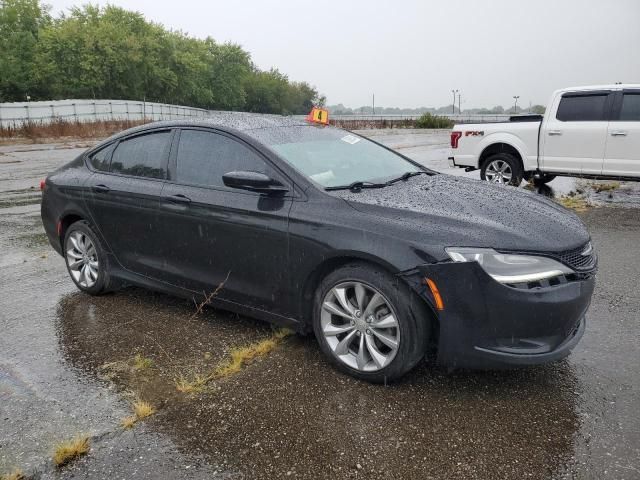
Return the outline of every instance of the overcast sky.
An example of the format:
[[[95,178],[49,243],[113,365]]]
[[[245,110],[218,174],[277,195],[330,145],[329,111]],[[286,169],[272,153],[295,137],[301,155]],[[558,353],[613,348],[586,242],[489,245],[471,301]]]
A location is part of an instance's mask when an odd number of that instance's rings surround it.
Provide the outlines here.
[[[342,103],[351,107],[371,104],[371,94],[375,93],[377,106],[417,107],[450,105],[454,87],[462,92],[462,108],[512,104],[514,95],[520,95],[519,104],[545,104],[554,89],[570,86],[617,82],[640,83],[640,0],[441,0],[437,1],[417,0],[376,1],[372,0],[240,0],[210,1],[111,0],[110,3],[143,13],[146,18],[199,37],[211,36],[218,41],[231,41],[242,45],[260,68],[267,69],[274,66],[294,80],[305,80],[316,86],[330,104]],[[56,14],[71,6],[86,2],[82,0],[46,0]]]

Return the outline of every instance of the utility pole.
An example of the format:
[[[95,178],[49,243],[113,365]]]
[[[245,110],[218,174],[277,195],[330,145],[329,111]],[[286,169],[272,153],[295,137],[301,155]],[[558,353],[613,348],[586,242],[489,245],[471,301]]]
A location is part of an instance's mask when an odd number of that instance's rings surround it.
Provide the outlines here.
[[[514,114],[517,113],[517,102],[520,97],[519,95],[515,95],[514,97],[513,95],[514,101]]]
[[[374,116],[375,114],[375,93],[373,93],[372,96],[372,110]]]
[[[455,110],[456,96],[458,94],[459,90],[455,89],[456,90],[452,89],[453,98],[452,109],[452,114],[456,115],[455,114]]]
[[[458,93],[458,111],[460,115],[461,113],[461,95],[462,94]]]

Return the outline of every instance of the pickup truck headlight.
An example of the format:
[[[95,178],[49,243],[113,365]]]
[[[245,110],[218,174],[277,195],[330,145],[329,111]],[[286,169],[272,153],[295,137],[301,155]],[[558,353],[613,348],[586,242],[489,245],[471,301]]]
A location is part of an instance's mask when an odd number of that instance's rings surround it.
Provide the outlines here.
[[[456,262],[477,262],[492,278],[501,283],[510,284],[536,281],[556,277],[561,275],[575,273],[572,269],[550,258],[540,256],[516,254],[499,253],[492,249],[478,248],[465,248],[449,247],[445,249],[450,258]]]

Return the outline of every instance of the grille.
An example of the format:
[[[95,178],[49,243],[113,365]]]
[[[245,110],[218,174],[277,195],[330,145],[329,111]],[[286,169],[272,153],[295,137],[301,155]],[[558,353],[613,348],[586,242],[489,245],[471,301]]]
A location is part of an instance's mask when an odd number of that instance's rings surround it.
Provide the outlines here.
[[[597,260],[594,250],[591,247],[589,255],[581,255],[585,250],[590,247],[590,244],[586,244],[578,248],[571,250],[552,254],[553,257],[577,271],[588,271],[595,268]]]

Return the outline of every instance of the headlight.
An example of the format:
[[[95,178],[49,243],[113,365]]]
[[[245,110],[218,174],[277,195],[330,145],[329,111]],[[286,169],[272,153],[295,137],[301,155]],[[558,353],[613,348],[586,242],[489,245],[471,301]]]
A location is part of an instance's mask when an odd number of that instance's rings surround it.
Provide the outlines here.
[[[572,269],[552,259],[545,257],[529,255],[499,253],[492,249],[476,248],[465,248],[447,247],[446,251],[452,260],[456,262],[478,262],[486,272],[498,282],[510,284],[516,283],[537,281],[575,272]]]

